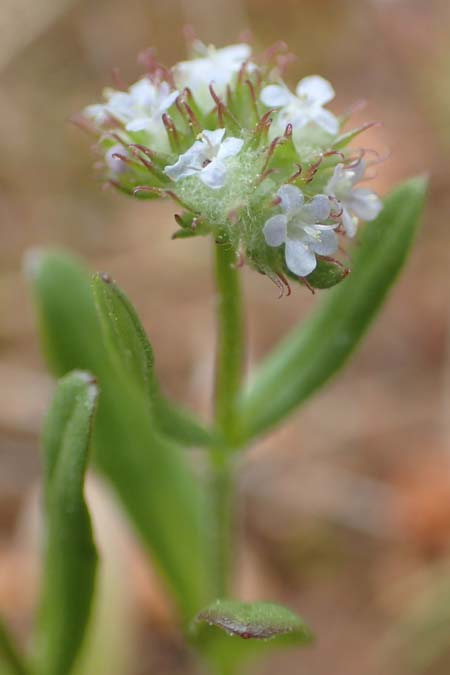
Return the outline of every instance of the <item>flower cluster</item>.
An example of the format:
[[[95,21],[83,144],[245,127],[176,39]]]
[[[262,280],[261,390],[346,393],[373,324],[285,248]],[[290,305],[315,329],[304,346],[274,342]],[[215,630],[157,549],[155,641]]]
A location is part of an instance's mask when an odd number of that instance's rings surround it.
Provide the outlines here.
[[[217,242],[234,247],[237,260],[243,260],[260,272],[269,276],[281,289],[289,287],[288,278],[298,280],[311,288],[328,288],[343,279],[348,271],[340,261],[333,257],[340,248],[340,237],[354,237],[359,221],[375,219],[381,208],[381,201],[371,189],[357,186],[366,177],[365,151],[348,150],[349,143],[369,125],[344,132],[345,117],[335,115],[325,107],[334,99],[335,91],[328,81],[317,75],[302,78],[293,93],[282,79],[283,65],[287,61],[282,45],[256,59],[247,43],[217,49],[195,40],[192,45],[192,58],[168,69],[156,62],[152,55],[146,59],[148,73],[126,90],[105,89],[103,103],[88,106],[83,112],[84,124],[96,133],[104,178],[124,192],[142,198],[172,197],[184,210],[175,217],[180,229],[173,236],[182,238],[212,233]]]

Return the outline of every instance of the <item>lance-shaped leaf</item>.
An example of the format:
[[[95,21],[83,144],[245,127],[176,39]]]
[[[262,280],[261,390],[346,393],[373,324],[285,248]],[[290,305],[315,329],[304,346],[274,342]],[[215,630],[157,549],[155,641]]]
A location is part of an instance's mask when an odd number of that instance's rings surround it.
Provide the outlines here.
[[[192,625],[193,639],[210,662],[220,666],[221,672],[236,673],[246,662],[260,658],[273,649],[290,646],[305,646],[312,642],[313,634],[302,618],[284,606],[269,602],[246,603],[229,599],[219,599],[198,613]]]
[[[91,375],[76,370],[60,381],[47,418],[43,434],[44,496],[45,518],[45,552],[43,564],[42,594],[37,626],[36,651],[36,672],[43,675],[69,675],[83,640],[89,616],[95,581],[97,558],[89,514],[84,498],[83,490],[93,418],[97,397],[97,387]]]
[[[61,376],[75,368],[85,368],[96,373],[108,363],[111,351],[107,357],[104,352],[103,333],[90,287],[90,274],[76,257],[62,250],[45,250],[35,249],[28,253],[25,260],[25,270],[31,281],[38,312],[39,331],[42,345],[50,369],[56,376]],[[100,293],[99,284],[94,281],[97,302],[100,309],[100,319],[107,310],[120,324],[120,330],[108,331],[107,339],[110,344],[115,344],[116,355],[124,349],[120,358],[125,359],[137,381],[141,380],[158,412],[155,420],[164,434],[185,445],[192,446],[202,446],[211,442],[210,434],[195,418],[162,395],[155,375],[153,351],[135,310],[124,293],[112,283],[108,292]]]
[[[90,275],[74,256],[55,252],[33,255],[31,262],[31,278],[38,309],[45,350],[53,371],[60,375],[74,367],[91,370],[98,378],[102,393],[100,399],[93,440],[96,464],[113,485],[148,551],[164,576],[176,599],[182,615],[190,619],[210,597],[211,574],[208,556],[204,497],[199,481],[194,475],[185,453],[161,433],[147,395],[139,384],[135,369],[118,367],[111,359],[111,351],[105,342],[92,292]]]
[[[155,419],[162,431],[181,443],[197,446],[203,446],[212,443],[211,435],[186,412],[173,404],[161,394],[160,386],[155,374],[155,362],[153,350],[135,309],[126,295],[107,274],[95,274],[92,282],[93,292],[104,337],[111,358],[116,366],[127,371],[137,384],[149,398]]]
[[[243,441],[263,432],[277,423],[295,408],[306,400],[334,374],[345,362],[359,342],[368,326],[375,316],[403,265],[415,236],[424,202],[426,181],[420,177],[408,181],[394,191],[386,200],[384,208],[377,219],[364,227],[359,246],[353,252],[352,273],[335,289],[328,292],[326,300],[306,323],[293,331],[268,357],[256,373],[242,397],[240,404]]]

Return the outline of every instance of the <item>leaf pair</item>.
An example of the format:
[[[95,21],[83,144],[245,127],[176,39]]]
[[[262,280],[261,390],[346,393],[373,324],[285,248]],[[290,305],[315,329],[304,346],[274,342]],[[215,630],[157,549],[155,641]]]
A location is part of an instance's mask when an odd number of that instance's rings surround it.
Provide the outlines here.
[[[115,285],[99,276],[95,277],[92,290],[90,275],[74,257],[59,252],[35,253],[31,259],[31,274],[45,352],[53,372],[59,376],[75,368],[87,369],[97,377],[101,391],[93,438],[96,465],[113,485],[146,547],[172,591],[183,617],[189,620],[211,597],[211,575],[207,549],[206,506],[201,486],[188,463],[188,458],[167,434],[178,437],[182,428],[187,440],[205,443],[209,434],[189,416],[176,410],[161,396],[153,372],[153,356],[145,334],[131,305]]]

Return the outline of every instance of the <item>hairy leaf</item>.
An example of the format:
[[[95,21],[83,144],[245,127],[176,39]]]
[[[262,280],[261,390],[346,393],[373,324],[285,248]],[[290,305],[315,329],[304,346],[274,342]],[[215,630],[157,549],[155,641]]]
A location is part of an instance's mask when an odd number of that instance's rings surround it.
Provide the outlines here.
[[[145,377],[140,378],[136,364],[138,360],[145,370],[151,361],[151,350],[146,364],[143,354],[138,355],[142,345],[137,342],[129,321],[126,339],[127,345],[137,351],[118,366],[117,355],[112,358],[111,341],[118,336],[106,335],[99,319],[92,291],[90,275],[76,258],[65,253],[43,252],[33,258],[31,268],[34,294],[37,302],[45,350],[54,373],[61,374],[74,367],[89,369],[99,379],[101,394],[93,440],[96,464],[113,485],[144,543],[171,588],[183,616],[190,619],[209,598],[211,573],[208,559],[205,511],[201,487],[189,464],[187,456],[162,433],[147,392],[143,392]],[[130,306],[125,304],[121,306],[121,320],[125,321]]]
[[[242,397],[240,405],[243,442],[265,431],[276,424],[319,389],[346,361],[357,345],[385,299],[388,291],[401,270],[415,236],[424,202],[426,181],[420,177],[408,181],[393,192],[386,200],[384,208],[376,220],[366,225],[362,234],[359,247],[353,253],[352,273],[336,289],[329,291],[324,302],[308,321],[292,332],[268,357],[256,373]]]
[[[37,630],[37,672],[47,675],[67,675],[72,668],[83,640],[89,616],[94,588],[97,560],[90,519],[83,492],[93,416],[97,398],[97,387],[91,375],[75,370],[60,381],[46,421],[43,436],[44,468],[44,493],[46,537],[43,571],[43,584]]]

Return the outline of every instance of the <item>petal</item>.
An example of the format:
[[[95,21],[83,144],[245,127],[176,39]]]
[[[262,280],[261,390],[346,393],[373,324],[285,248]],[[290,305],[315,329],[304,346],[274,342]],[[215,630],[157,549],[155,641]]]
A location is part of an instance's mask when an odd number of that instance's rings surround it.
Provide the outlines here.
[[[217,155],[218,159],[223,159],[234,156],[238,154],[242,148],[244,141],[241,139],[233,137],[227,137],[221,144]]]
[[[127,123],[125,127],[127,131],[136,132],[144,130],[149,130],[151,126],[152,122],[151,118],[147,117],[139,117]]]
[[[189,176],[194,175],[200,171],[194,167],[189,165],[189,164],[181,158],[173,165],[169,165],[164,168],[164,173],[175,182]]]
[[[204,146],[200,141],[196,141],[185,153],[180,156],[175,164],[164,167],[164,173],[169,176],[172,180],[177,181],[188,176],[194,175],[202,170],[204,157],[203,154]]]
[[[301,277],[307,276],[309,274],[314,270],[317,264],[315,254],[302,239],[294,238],[292,239],[287,239],[285,249],[285,258],[287,266],[293,273]]]
[[[287,216],[280,214],[272,217],[267,220],[264,226],[263,231],[266,243],[273,248],[279,246],[286,241],[287,223]]]
[[[330,82],[320,76],[314,75],[302,79],[298,84],[296,90],[297,96],[301,97],[305,97],[321,105],[325,104],[332,100],[335,96],[335,92]]]
[[[108,120],[109,116],[107,106],[102,104],[94,104],[86,107],[83,112],[84,116],[92,121],[97,124],[103,124]]]
[[[311,114],[311,118],[316,124],[329,133],[334,135],[338,133],[339,129],[339,122],[337,118],[330,112],[322,108],[319,108]]]
[[[174,91],[170,93],[166,96],[164,96],[159,104],[158,109],[160,113],[164,112],[170,108],[176,100],[179,95],[179,91],[178,90],[174,90]]]
[[[357,231],[357,227],[358,223],[357,218],[353,217],[352,216],[347,208],[343,206],[342,219],[342,223],[346,233],[350,238],[354,237]]]
[[[357,216],[363,220],[368,221],[375,219],[382,209],[382,202],[376,193],[368,188],[358,188],[352,191],[351,195],[347,201],[347,205]]]
[[[331,204],[329,198],[325,195],[320,194],[315,196],[312,200],[303,207],[302,212],[302,219],[305,215],[305,222],[321,223],[329,217],[331,209]]]
[[[344,164],[338,163],[335,168],[333,174],[328,183],[325,189],[325,193],[330,195],[334,195],[340,184],[344,176]]]
[[[366,164],[362,158],[356,165],[346,170],[351,174],[352,184],[355,184],[361,181],[364,177],[366,169]]]
[[[200,173],[200,179],[204,184],[213,189],[219,189],[223,187],[226,177],[226,166],[222,161],[215,159],[208,164]]]
[[[201,134],[202,140],[211,146],[217,146],[221,143],[224,136],[226,132],[226,129],[217,129],[212,131],[208,130],[204,130]]]
[[[230,45],[224,48],[217,50],[217,55],[221,61],[223,61],[239,66],[251,56],[251,46],[245,43]]]
[[[286,184],[286,185],[281,186],[277,192],[277,196],[281,199],[280,207],[286,213],[294,213],[302,207],[304,202],[304,195],[300,189],[293,185]]]
[[[311,249],[316,253],[320,255],[330,255],[336,252],[338,245],[338,238],[336,234],[333,230],[319,231],[317,237],[312,238],[310,245]]]
[[[152,105],[156,99],[157,93],[157,89],[153,83],[147,78],[142,78],[142,79],[133,84],[129,89],[129,92],[134,101],[138,104],[143,106],[148,105]]]
[[[286,105],[290,102],[292,95],[287,87],[279,85],[268,85],[261,90],[260,98],[263,103],[268,107],[275,107],[273,108],[281,107]]]

